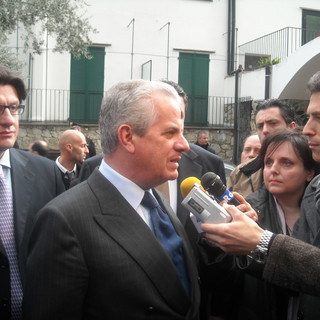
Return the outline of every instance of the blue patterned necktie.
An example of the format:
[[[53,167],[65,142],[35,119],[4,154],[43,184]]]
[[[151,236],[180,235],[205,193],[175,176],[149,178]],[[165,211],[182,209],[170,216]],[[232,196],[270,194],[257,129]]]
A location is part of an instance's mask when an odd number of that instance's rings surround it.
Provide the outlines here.
[[[186,291],[189,292],[189,282],[184,259],[183,255],[183,251],[182,240],[177,234],[167,214],[163,210],[155,198],[148,192],[146,191],[141,204],[146,207],[150,210],[150,217],[152,224],[153,230],[156,237],[164,249],[166,250],[177,269],[180,279]]]
[[[9,262],[10,275],[11,295],[11,319],[22,319],[22,299],[23,295],[17,256],[14,229],[13,206],[12,196],[5,179],[3,174],[2,165],[0,165],[0,234],[1,240],[6,252]]]

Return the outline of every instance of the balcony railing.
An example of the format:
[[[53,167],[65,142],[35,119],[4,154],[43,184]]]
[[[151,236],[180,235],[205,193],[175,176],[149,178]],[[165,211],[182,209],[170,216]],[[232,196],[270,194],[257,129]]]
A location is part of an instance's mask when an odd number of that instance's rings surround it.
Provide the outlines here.
[[[278,58],[281,60],[285,58],[291,54],[303,45],[317,37],[320,36],[320,30],[311,30],[291,27],[284,28],[241,45],[240,44],[238,52],[239,56],[239,63],[245,66],[246,70],[248,67],[248,63],[245,61],[256,56],[259,60],[259,57],[269,57],[272,59]]]
[[[224,129],[232,129],[234,126],[234,119],[235,97],[207,96],[189,96],[188,101],[188,107],[185,124],[187,126],[191,126],[212,127]],[[241,97],[238,104],[243,105],[247,102],[253,99],[250,97]],[[251,102],[250,104],[250,113],[251,111]]]
[[[54,89],[31,89],[28,93],[28,97],[26,103],[26,109],[21,117],[21,121],[29,123],[42,123],[47,124],[62,123],[66,123],[70,121],[70,90]],[[191,116],[188,120],[188,125],[195,126],[209,126],[233,129],[234,119],[234,97],[227,97],[207,96],[205,97],[189,97],[189,107],[188,112],[192,110],[196,116],[196,117]],[[87,108],[94,108],[90,103],[96,104],[98,102],[94,101],[88,100]],[[239,99],[240,104],[251,99],[249,97]],[[81,101],[79,101],[78,105],[82,105]],[[78,122],[86,123],[85,120]]]
[[[58,123],[69,122],[70,98],[70,90],[54,89],[32,89],[28,91],[28,97],[26,101],[26,108],[25,112],[21,115],[21,120],[32,123]]]

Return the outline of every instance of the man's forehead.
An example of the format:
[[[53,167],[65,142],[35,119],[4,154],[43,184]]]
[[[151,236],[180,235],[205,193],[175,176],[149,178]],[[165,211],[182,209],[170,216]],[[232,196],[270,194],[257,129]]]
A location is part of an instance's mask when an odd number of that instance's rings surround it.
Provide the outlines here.
[[[310,98],[309,104],[307,110],[307,114],[318,115],[320,114],[320,92],[315,93],[317,94],[312,94]]]
[[[270,108],[262,110],[257,113],[256,118],[257,123],[259,122],[263,122],[275,120],[284,120],[280,112],[279,108],[275,107],[274,108]]]

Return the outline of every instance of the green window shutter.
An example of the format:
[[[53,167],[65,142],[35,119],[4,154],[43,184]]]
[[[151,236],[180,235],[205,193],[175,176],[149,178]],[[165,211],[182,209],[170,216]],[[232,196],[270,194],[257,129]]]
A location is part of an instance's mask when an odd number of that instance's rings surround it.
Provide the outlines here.
[[[188,94],[188,108],[185,123],[186,125],[201,126],[207,126],[208,104],[209,67],[209,63],[210,59],[208,54],[180,53],[179,58],[179,83]]]
[[[94,124],[98,122],[100,107],[103,96],[104,80],[104,69],[105,51],[103,47],[90,47],[89,49],[92,59],[76,59],[71,57],[70,95],[70,121],[81,123]]]

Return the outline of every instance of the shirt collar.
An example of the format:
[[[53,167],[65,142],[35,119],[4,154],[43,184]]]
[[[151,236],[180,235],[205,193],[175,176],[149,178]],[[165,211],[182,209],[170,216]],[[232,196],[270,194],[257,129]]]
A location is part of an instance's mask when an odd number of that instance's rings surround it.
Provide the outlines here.
[[[62,166],[60,162],[59,163],[60,156],[56,159],[56,163],[59,169],[64,173],[69,172],[67,173],[75,172],[76,174],[76,170],[77,168],[75,163],[75,165],[73,169],[73,170],[70,171],[68,170],[63,166]]]
[[[112,183],[136,211],[141,202],[143,198],[145,190],[141,188],[136,184],[119,173],[113,169],[103,160],[102,161],[99,170],[103,175],[106,178]]]
[[[1,165],[7,168],[11,168],[10,155],[9,149],[7,149],[3,154],[3,155],[0,159],[0,165]]]

